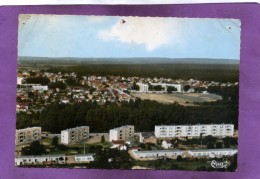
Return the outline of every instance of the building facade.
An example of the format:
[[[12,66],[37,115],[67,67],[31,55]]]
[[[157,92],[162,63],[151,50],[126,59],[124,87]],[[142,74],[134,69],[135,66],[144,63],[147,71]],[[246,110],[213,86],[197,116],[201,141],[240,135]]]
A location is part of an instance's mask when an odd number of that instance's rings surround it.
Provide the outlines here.
[[[180,150],[156,150],[144,151],[132,150],[132,153],[135,158],[157,158],[166,157],[177,158],[177,156],[182,156],[183,154],[184,153]]]
[[[85,140],[89,138],[89,127],[87,126],[81,126],[79,127],[73,128],[61,131],[61,143],[66,144],[66,145],[75,143]]]
[[[228,156],[232,156],[236,154],[237,154],[238,150],[236,149],[228,148],[224,148],[222,149],[210,149],[194,150],[189,150],[188,153],[193,157],[199,158],[202,157],[212,158],[219,157]]]
[[[149,91],[149,87],[148,84],[141,83],[137,83],[135,84],[139,86],[139,92],[148,92]]]
[[[159,85],[163,87],[165,92],[167,91],[167,87],[172,86],[170,87],[175,87],[177,91],[178,92],[182,92],[182,85],[181,84],[177,84],[163,83],[151,83],[152,86],[158,86]]]
[[[32,128],[28,128],[16,130],[16,145],[28,144],[34,141],[40,140],[41,138],[41,127],[30,127]]]
[[[109,141],[118,140],[126,140],[131,137],[134,136],[134,126],[132,125],[124,125],[126,126],[117,127],[119,128],[111,129],[109,132]]]
[[[159,138],[164,138],[183,137],[196,137],[212,135],[212,136],[219,137],[233,136],[234,132],[234,125],[232,124],[209,124],[207,125],[165,125],[155,126],[155,136]]]
[[[49,155],[33,156],[24,156],[16,157],[15,160],[15,165],[18,166],[26,165],[43,164],[60,163],[65,163],[66,159],[65,154],[59,154],[55,155]]]

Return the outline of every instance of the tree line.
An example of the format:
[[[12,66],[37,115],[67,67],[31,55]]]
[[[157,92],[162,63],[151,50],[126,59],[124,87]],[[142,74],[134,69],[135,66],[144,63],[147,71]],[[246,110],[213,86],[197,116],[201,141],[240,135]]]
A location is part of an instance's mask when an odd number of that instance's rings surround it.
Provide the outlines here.
[[[223,102],[219,105],[218,103],[199,105],[201,106],[182,106],[177,103],[169,104],[162,104],[155,101],[137,99],[136,101],[117,103],[108,102],[104,105],[100,105],[95,102],[89,102],[69,104],[63,104],[55,103],[47,105],[40,115],[39,113],[26,114],[21,112],[17,114],[17,129],[34,126],[41,126],[43,131],[48,131],[54,133],[60,133],[60,131],[69,128],[85,125],[90,126],[90,132],[108,132],[110,129],[124,125],[134,125],[137,132],[138,131],[154,131],[154,125],[170,125],[174,124],[178,125],[183,124],[193,124],[230,123],[235,124],[235,128],[237,128],[238,122],[238,114],[237,107],[233,106],[232,102]]]
[[[50,67],[47,71],[56,73],[61,72],[71,73],[74,72],[79,76],[84,75],[99,75],[103,76],[112,75],[129,77],[133,76],[146,77],[162,77],[167,78],[188,80],[192,78],[193,79],[208,81],[229,82],[237,82],[239,78],[239,65],[227,64],[83,64],[79,65],[64,67],[66,66]]]

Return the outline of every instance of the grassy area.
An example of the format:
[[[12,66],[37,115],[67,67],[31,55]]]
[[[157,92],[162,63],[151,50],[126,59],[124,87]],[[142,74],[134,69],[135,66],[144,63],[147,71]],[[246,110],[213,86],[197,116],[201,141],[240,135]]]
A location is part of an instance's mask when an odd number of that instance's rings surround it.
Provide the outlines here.
[[[60,154],[60,153],[68,155],[79,154],[83,154],[84,152],[84,147],[86,153],[90,153],[89,151],[93,152],[91,151],[91,147],[93,151],[93,147],[98,146],[102,146],[102,148],[110,147],[113,145],[109,142],[105,141],[104,143],[98,142],[90,144],[85,143],[85,146],[83,142],[81,143],[69,145],[64,145],[60,144],[56,146],[53,146],[52,143],[52,138],[46,138],[41,140],[41,143],[44,144],[46,150],[48,154]]]
[[[52,138],[45,138],[40,141],[43,145],[51,145],[52,141]]]
[[[135,165],[138,166],[147,168],[152,169],[157,169],[168,170],[172,169],[187,170],[196,170],[200,167],[210,167],[209,163],[208,162],[203,160],[204,161],[180,161],[168,159],[166,160],[161,159],[163,160],[144,161],[135,160]]]

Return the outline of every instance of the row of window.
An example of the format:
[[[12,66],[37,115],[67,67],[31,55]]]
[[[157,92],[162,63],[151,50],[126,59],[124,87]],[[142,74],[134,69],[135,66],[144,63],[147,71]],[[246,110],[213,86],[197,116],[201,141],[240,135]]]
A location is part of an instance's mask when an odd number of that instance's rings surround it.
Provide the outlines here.
[[[198,128],[203,129],[205,129],[209,127],[214,128],[214,129],[219,127],[220,128],[231,128],[231,126],[187,126],[186,129],[190,129],[194,128],[195,129],[200,129]],[[179,129],[184,128],[186,127],[182,127],[178,126],[180,127],[176,126],[178,127],[160,127],[160,130],[168,130]]]

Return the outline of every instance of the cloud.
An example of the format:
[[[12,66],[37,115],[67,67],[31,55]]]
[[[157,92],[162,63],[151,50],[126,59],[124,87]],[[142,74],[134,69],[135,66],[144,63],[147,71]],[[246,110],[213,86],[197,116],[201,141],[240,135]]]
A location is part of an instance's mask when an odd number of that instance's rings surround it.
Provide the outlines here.
[[[122,23],[122,21],[120,18],[111,28],[104,30],[98,31],[98,37],[101,39],[106,41],[113,40],[119,41],[119,42],[132,45],[144,45],[148,51],[152,51],[164,45],[172,45],[173,41],[178,39],[179,34],[178,21],[173,21],[172,18],[162,18],[156,17],[158,18],[150,17],[122,17],[126,23]]]

